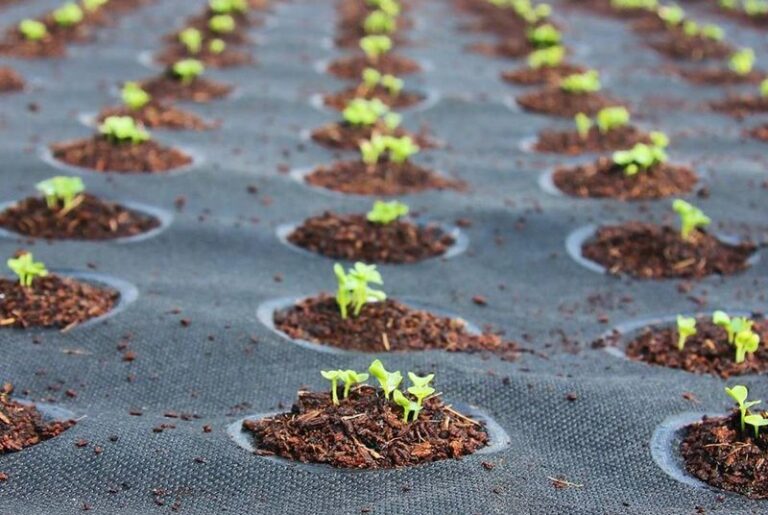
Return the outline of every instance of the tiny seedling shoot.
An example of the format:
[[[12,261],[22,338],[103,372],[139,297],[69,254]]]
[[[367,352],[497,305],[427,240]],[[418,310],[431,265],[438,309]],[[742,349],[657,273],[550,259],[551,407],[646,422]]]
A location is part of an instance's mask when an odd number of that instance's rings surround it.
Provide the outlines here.
[[[355,126],[374,126],[382,117],[388,130],[394,130],[400,123],[401,117],[395,113],[391,113],[388,106],[378,99],[373,99],[369,100],[362,98],[357,98],[350,101],[342,113],[343,118],[346,123]]]
[[[401,137],[385,136],[374,134],[370,140],[365,140],[360,143],[361,156],[364,163],[372,166],[377,164],[384,153],[387,153],[389,160],[394,163],[399,164],[403,164],[412,156],[418,153],[420,149],[413,141],[411,137],[405,136]]]
[[[663,133],[654,131],[650,133],[651,144],[639,143],[635,144],[633,148],[628,150],[618,151],[613,153],[613,162],[624,170],[625,175],[629,176],[633,176],[637,174],[641,171],[646,171],[656,165],[666,162],[668,158],[667,154],[665,150],[669,143],[668,137]]]
[[[530,68],[536,69],[556,67],[563,62],[565,55],[565,47],[558,45],[557,45],[546,48],[538,49],[532,52],[528,55],[527,62]]]
[[[601,85],[599,74],[596,70],[588,70],[588,71],[567,76],[560,80],[560,89],[566,92],[574,94],[582,94],[600,91]]]
[[[668,26],[673,27],[679,26],[685,20],[685,12],[679,5],[668,5],[666,6],[660,6],[657,11],[659,18],[665,22]]]
[[[35,279],[39,277],[44,277],[49,275],[44,263],[34,261],[33,255],[28,252],[14,258],[8,259],[7,266],[18,276],[21,286],[26,287],[31,287]]]
[[[741,76],[746,76],[752,72],[755,61],[755,52],[750,48],[743,48],[732,54],[729,59],[729,68],[735,73]]]
[[[373,68],[365,68],[362,73],[362,81],[361,88],[363,92],[369,92],[373,90],[378,86],[384,87],[391,96],[396,97],[402,91],[404,84],[403,80],[390,74],[384,74]]]
[[[130,116],[110,116],[105,119],[103,123],[99,126],[99,132],[106,137],[107,140],[113,143],[118,144],[124,143],[137,144],[151,140],[150,134]]]
[[[178,37],[179,41],[186,49],[189,54],[198,54],[202,49],[203,37],[201,32],[199,29],[192,27],[188,27],[179,32]]]
[[[742,385],[736,385],[731,388],[725,387],[726,392],[737,404],[740,414],[740,422],[741,430],[744,431],[745,429],[746,418],[749,414],[749,410],[751,407],[761,403],[761,400],[747,401],[748,395],[748,389]]]
[[[722,311],[714,311],[712,319],[713,323],[726,331],[728,342],[734,346],[736,363],[743,363],[746,358],[746,354],[756,352],[760,343],[760,336],[752,330],[754,322],[745,317],[731,317],[726,313]]]
[[[678,348],[680,351],[684,351],[686,340],[690,337],[696,335],[697,331],[696,326],[696,321],[695,317],[686,317],[678,314],[676,321],[677,321],[678,343]]]
[[[533,46],[538,49],[550,47],[560,44],[562,37],[559,31],[552,24],[544,24],[528,30],[528,39]]]
[[[36,184],[36,188],[44,197],[49,208],[52,209],[58,209],[60,205],[65,213],[73,209],[82,198],[81,194],[85,191],[85,186],[82,180],[78,177],[57,176],[40,182]]]
[[[196,59],[183,59],[173,64],[172,69],[173,74],[184,84],[190,84],[205,71],[205,67],[203,63]]]
[[[45,24],[39,21],[31,19],[23,19],[18,26],[19,31],[25,39],[32,41],[38,41],[43,39],[49,34]]]
[[[378,62],[379,58],[391,50],[393,45],[391,39],[385,35],[370,35],[362,38],[359,43],[360,47],[370,61],[375,63]]]
[[[384,391],[385,399],[389,400],[392,394],[399,386],[403,379],[402,374],[398,371],[392,372],[388,372],[381,361],[377,359],[369,366],[368,373],[377,379],[383,391]]]
[[[231,14],[246,13],[248,10],[248,4],[247,0],[209,0],[209,7],[212,12],[218,14]]]
[[[135,111],[141,110],[144,107],[150,102],[152,98],[150,94],[143,90],[139,84],[135,82],[126,82],[123,87],[121,93],[122,101],[130,110]]]
[[[690,241],[694,240],[699,228],[705,227],[711,223],[711,219],[707,216],[702,211],[691,204],[681,199],[676,199],[673,203],[673,210],[679,215],[681,224],[681,237],[685,240]]]
[[[613,106],[601,109],[596,115],[595,122],[588,116],[584,113],[578,113],[574,118],[578,134],[583,139],[587,138],[592,127],[596,124],[600,133],[605,134],[611,131],[628,125],[631,116],[628,110],[622,106]]]
[[[235,31],[236,27],[236,23],[233,17],[227,14],[219,14],[210,18],[209,23],[209,27],[211,31],[217,34],[229,34]]]
[[[398,201],[391,201],[389,202],[376,200],[372,208],[367,214],[367,220],[373,223],[385,225],[391,223],[408,214],[409,208],[407,205]]]
[[[343,399],[348,398],[351,387],[356,384],[360,384],[367,380],[370,374],[365,373],[359,373],[353,370],[329,370],[325,371],[321,371],[321,375],[331,382],[331,388],[332,402],[336,405],[340,404],[337,391],[338,385],[338,381],[344,382]]]
[[[386,300],[385,292],[370,288],[368,284],[383,284],[383,280],[375,265],[368,265],[358,262],[345,273],[341,264],[334,264],[334,272],[337,278],[338,284],[336,299],[342,319],[347,319],[349,306],[353,308],[353,316],[358,316],[366,303]]]
[[[110,0],[82,0],[82,4],[85,10],[92,13],[97,11],[107,4]]]
[[[53,11],[52,15],[55,23],[60,26],[65,27],[71,27],[81,22],[84,18],[84,14],[80,6],[75,3],[67,3]]]
[[[379,9],[377,9],[367,15],[363,22],[363,27],[366,34],[393,34],[397,29],[397,18]]]
[[[766,79],[761,82],[760,87],[760,92],[761,96],[766,97],[768,97],[768,79]]]

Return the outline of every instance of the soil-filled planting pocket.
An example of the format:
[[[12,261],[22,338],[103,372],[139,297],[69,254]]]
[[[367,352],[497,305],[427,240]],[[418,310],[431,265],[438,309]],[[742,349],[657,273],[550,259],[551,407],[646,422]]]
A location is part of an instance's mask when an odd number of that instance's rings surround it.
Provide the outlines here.
[[[14,388],[10,383],[4,383],[0,392],[0,454],[18,452],[56,437],[76,424],[74,414],[60,407],[46,404],[36,404],[28,401],[11,398]]]

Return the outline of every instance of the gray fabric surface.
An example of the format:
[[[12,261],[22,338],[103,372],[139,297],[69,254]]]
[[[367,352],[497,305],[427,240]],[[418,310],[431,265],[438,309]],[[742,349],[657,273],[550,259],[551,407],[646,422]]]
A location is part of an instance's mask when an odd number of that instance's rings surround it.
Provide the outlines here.
[[[536,179],[549,166],[579,159],[534,156],[520,152],[517,142],[543,128],[569,124],[509,110],[503,101],[524,90],[501,83],[497,74],[518,64],[465,53],[462,46],[486,37],[457,31],[458,15],[446,1],[421,1],[416,9],[415,43],[406,53],[429,60],[433,68],[406,83],[441,93],[441,100],[429,110],[405,115],[406,127],[427,123],[450,147],[423,153],[419,160],[470,182],[471,193],[430,193],[407,197],[411,207],[445,223],[468,217],[470,250],[455,259],[381,268],[387,293],[460,314],[478,325],[491,324],[547,358],[525,354],[517,363],[437,352],[382,357],[388,368],[436,370],[439,389],[452,399],[482,407],[504,427],[513,441],[504,452],[406,470],[363,473],[311,472],[254,457],[229,440],[225,427],[245,415],[290,407],[299,386],[326,388],[318,370],[330,367],[364,368],[374,356],[356,355],[348,359],[291,345],[257,322],[256,309],[264,300],[334,289],[330,260],[300,254],[279,243],[274,228],[330,208],[347,211],[366,210],[371,200],[326,195],[302,186],[278,170],[331,162],[333,154],[300,139],[300,133],[335,118],[308,105],[310,94],[338,89],[343,83],[313,71],[313,62],[340,54],[320,43],[333,35],[334,11],[331,1],[296,0],[276,6],[265,27],[254,30],[259,66],[209,74],[239,86],[239,98],[189,108],[225,123],[213,133],[155,133],[159,140],[191,146],[206,156],[206,163],[186,174],[167,177],[85,176],[92,193],[172,209],[175,198],[184,195],[188,203],[163,234],[136,244],[38,243],[32,250],[51,267],[85,269],[88,265],[137,285],[139,300],[106,323],[65,334],[46,332],[37,344],[29,333],[0,330],[1,376],[37,400],[57,401],[84,419],[60,437],[19,453],[0,457],[0,470],[10,476],[0,487],[1,514],[80,514],[84,502],[96,513],[168,513],[177,499],[180,513],[359,513],[364,509],[386,514],[638,513],[759,513],[765,505],[676,483],[654,464],[648,446],[654,428],[667,417],[686,411],[722,411],[728,407],[721,380],[631,363],[591,348],[588,343],[615,324],[642,317],[719,308],[765,310],[765,260],[741,276],[697,282],[691,294],[707,296],[703,309],[677,290],[678,281],[642,282],[605,277],[580,267],[565,254],[564,240],[571,231],[588,223],[633,219],[672,220],[668,202],[624,203],[557,198],[540,191]],[[716,88],[691,88],[659,71],[664,61],[619,23],[555,7],[580,61],[600,68],[610,91],[631,101],[641,124],[670,133],[673,160],[689,162],[710,175],[711,198],[694,200],[724,228],[765,237],[765,145],[740,139],[741,124],[698,108],[702,101],[723,94]],[[165,0],[124,18],[119,27],[100,32],[101,45],[77,47],[70,58],[56,63],[7,61],[39,85],[33,92],[0,98],[1,202],[31,194],[33,184],[56,173],[35,152],[37,145],[88,135],[76,116],[113,102],[109,89],[114,82],[153,74],[136,61],[139,51],[159,47],[159,38],[204,2]],[[765,34],[725,23],[732,41],[753,46],[765,67]],[[55,5],[56,1],[33,0],[1,12],[4,26]],[[768,395],[764,377],[744,378],[757,398]],[[116,347],[127,335],[137,360],[125,363]],[[199,414],[193,422],[163,418],[168,410]],[[548,478],[557,476],[583,486],[557,490]],[[2,239],[0,256],[11,254],[21,244]],[[165,506],[155,505],[152,489],[166,490]],[[488,307],[474,305],[472,295],[486,295]],[[176,429],[152,433],[160,423],[176,423]],[[700,405],[682,399],[683,392],[694,392]],[[40,113],[27,112],[28,102],[39,103]],[[249,184],[260,188],[256,196],[245,191]],[[490,472],[480,465],[486,460],[496,464]]]

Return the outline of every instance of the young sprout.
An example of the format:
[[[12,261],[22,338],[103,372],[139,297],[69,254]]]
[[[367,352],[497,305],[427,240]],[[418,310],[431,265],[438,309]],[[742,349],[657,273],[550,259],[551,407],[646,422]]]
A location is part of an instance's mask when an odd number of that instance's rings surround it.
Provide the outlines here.
[[[378,284],[383,284],[382,278],[375,265],[367,265],[358,261],[346,274],[338,262],[333,268],[338,281],[336,300],[339,307],[342,319],[347,319],[348,306],[353,306],[353,315],[358,316],[363,306],[367,303],[373,301],[382,301],[386,299],[386,294],[382,291],[369,288],[369,283]]]
[[[414,143],[411,137],[407,136],[399,137],[386,136],[384,139],[389,155],[389,159],[396,164],[403,164],[412,156],[419,152],[420,147]]]
[[[618,151],[613,153],[613,160],[615,164],[621,166],[627,176],[633,176],[642,171],[647,170],[654,166],[667,160],[667,155],[663,146],[652,144],[637,143],[632,149],[628,150]]]
[[[389,112],[389,108],[381,100],[377,99],[368,100],[360,98],[356,98],[349,102],[342,113],[344,119],[348,124],[358,126],[374,126],[378,120]]]
[[[408,376],[413,386],[422,387],[428,386],[430,382],[434,379],[434,374],[428,374],[427,376],[421,377],[412,372],[408,372]]]
[[[137,82],[126,82],[123,87],[121,93],[122,100],[124,104],[134,111],[138,111],[148,104],[151,100],[151,95],[144,90]]]
[[[361,384],[369,378],[369,373],[358,373],[353,370],[345,370],[342,374],[341,378],[344,383],[343,398],[348,398],[349,391],[353,385],[357,384]]]
[[[211,11],[217,14],[221,14],[244,13],[248,11],[248,5],[247,0],[209,0],[209,6]]]
[[[759,400],[755,401],[747,401],[748,391],[746,387],[742,385],[736,385],[732,388],[725,387],[726,392],[738,405],[741,417],[741,430],[745,431],[745,417],[747,416],[749,408],[758,404],[762,401]]]
[[[42,181],[36,184],[36,188],[45,198],[47,204],[50,209],[55,209],[61,201],[64,211],[69,211],[74,205],[79,195],[85,191],[85,187],[83,181],[78,177],[73,177],[58,176]]]
[[[721,7],[728,10],[733,10],[737,8],[738,6],[738,0],[719,0],[718,2],[720,6]]]
[[[205,68],[202,62],[196,59],[184,59],[173,64],[172,69],[173,74],[180,79],[183,84],[188,84],[192,82],[204,72]]]
[[[394,390],[395,392],[403,379],[403,377],[400,371],[388,372],[384,367],[381,361],[377,359],[369,366],[368,372],[379,381],[379,383],[385,395],[385,399],[389,400],[390,396]]]
[[[768,79],[766,79],[761,82],[760,87],[760,92],[761,96],[766,97],[768,97]]]
[[[387,35],[369,35],[362,38],[359,43],[360,47],[366,55],[369,60],[376,63],[380,57],[390,51],[392,47],[392,41]]]
[[[628,110],[622,106],[613,106],[601,109],[596,116],[596,121],[599,131],[604,134],[609,132],[612,130],[628,125],[631,116]]]
[[[716,25],[712,24],[706,24],[701,27],[700,32],[701,36],[715,41],[719,41],[723,40],[724,36],[724,30],[720,27]]]
[[[127,142],[134,144],[145,142],[150,140],[150,134],[130,116],[111,116],[106,118],[99,127],[99,132],[103,135],[110,141],[114,143],[122,143]]]
[[[673,210],[679,215],[681,224],[681,237],[686,240],[691,240],[698,228],[707,226],[711,223],[711,219],[707,216],[702,211],[691,204],[681,199],[676,199],[673,203]]]
[[[46,37],[48,33],[46,26],[42,22],[31,19],[24,19],[19,23],[18,28],[19,32],[23,35],[25,39],[32,41],[39,41]]]
[[[339,402],[337,392],[338,380],[344,380],[345,371],[341,370],[329,370],[327,371],[321,371],[322,377],[330,381],[331,385],[332,401],[334,405],[339,405]]]
[[[376,10],[367,15],[363,23],[363,27],[366,34],[392,34],[397,28],[397,23],[395,17],[381,10]]]
[[[743,331],[751,331],[754,322],[745,317],[734,317],[732,318],[723,311],[718,310],[713,313],[712,322],[726,331],[728,343],[734,344],[736,335]]]
[[[535,50],[529,54],[527,61],[530,68],[536,69],[548,67],[555,67],[561,64],[565,56],[565,47],[558,45],[548,47],[536,50]]]
[[[562,37],[560,32],[551,24],[544,24],[528,30],[527,36],[532,45],[536,48],[544,48],[558,45],[561,41]]]
[[[423,406],[423,402],[426,398],[435,393],[435,389],[432,387],[426,385],[422,386],[415,386],[415,385],[408,388],[407,391],[416,398],[416,403],[421,407]]]
[[[678,5],[671,5],[667,6],[660,6],[657,11],[659,18],[665,22],[669,26],[678,26],[685,18],[685,11]]]
[[[564,91],[571,93],[579,94],[599,91],[601,89],[601,85],[599,77],[599,73],[595,70],[589,70],[583,73],[573,74],[563,78],[560,83],[560,88]]]
[[[209,42],[208,47],[209,51],[214,54],[220,54],[225,51],[227,46],[225,41],[218,38],[214,38]]]
[[[384,125],[390,132],[395,130],[402,122],[402,117],[400,114],[392,112],[388,112],[383,116]]]
[[[109,2],[109,0],[82,0],[82,4],[85,9],[90,12],[94,12],[98,10]]]
[[[201,32],[199,29],[192,27],[188,27],[179,32],[178,37],[180,43],[184,45],[188,53],[193,54],[198,54],[202,48],[203,37]]]
[[[747,75],[752,71],[755,61],[755,52],[750,48],[742,48],[731,55],[729,59],[729,67],[732,71],[741,76]]]
[[[760,342],[760,336],[750,329],[746,329],[737,333],[734,339],[734,344],[736,348],[736,357],[735,359],[737,364],[743,363],[745,361],[746,353],[754,353],[758,349]]]
[[[397,96],[403,90],[404,81],[401,79],[389,74],[386,74],[381,77],[380,84],[388,91],[391,96]]]
[[[69,27],[79,23],[84,19],[84,14],[81,8],[77,4],[70,2],[54,10],[52,14],[54,20],[56,24],[65,27]]]
[[[404,413],[403,422],[407,424],[410,413],[413,413],[412,420],[413,421],[417,420],[418,415],[422,408],[418,403],[408,398],[399,390],[394,390],[393,397],[394,402],[403,408]]]
[[[370,140],[362,140],[359,145],[362,161],[367,165],[373,166],[377,164],[381,156],[387,149],[387,143],[384,137],[375,133]]]
[[[367,91],[373,90],[378,86],[382,79],[382,74],[377,70],[373,68],[365,68],[362,73],[362,81],[363,85]]]
[[[401,12],[401,7],[396,0],[382,0],[377,4],[377,9],[393,17],[398,16]]]
[[[408,214],[409,208],[407,205],[398,201],[385,202],[376,200],[372,208],[367,214],[367,220],[373,223],[385,225],[391,223]]]
[[[209,27],[212,32],[219,34],[228,34],[234,32],[236,25],[234,18],[228,14],[220,14],[211,17],[209,21]]]
[[[32,254],[28,252],[16,258],[7,259],[7,265],[19,278],[20,284],[24,287],[28,287],[32,286],[34,280],[38,277],[44,277],[49,274],[43,262],[35,262]]]
[[[685,317],[678,314],[677,319],[678,345],[678,349],[683,352],[686,340],[690,337],[697,334],[696,323],[696,319],[693,317]]]
[[[759,429],[764,426],[768,426],[768,419],[763,418],[762,414],[752,414],[744,417],[744,422],[754,427],[755,438],[758,438],[759,434]]]
[[[685,20],[683,23],[683,32],[686,36],[691,37],[697,36],[701,32],[697,23],[691,20]]]
[[[574,120],[576,127],[577,132],[582,139],[587,139],[590,131],[593,125],[591,118],[584,113],[579,113],[575,114]]]
[[[744,0],[743,5],[743,9],[746,14],[750,16],[759,16],[763,15],[768,14],[768,3],[764,0]]]

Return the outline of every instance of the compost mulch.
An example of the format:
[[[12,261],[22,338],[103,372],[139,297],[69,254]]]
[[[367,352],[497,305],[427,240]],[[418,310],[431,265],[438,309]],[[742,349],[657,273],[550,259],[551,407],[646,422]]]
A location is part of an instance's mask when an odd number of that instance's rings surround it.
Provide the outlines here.
[[[583,256],[605,267],[609,274],[624,274],[643,279],[684,278],[702,278],[711,274],[730,275],[742,272],[749,267],[749,260],[756,251],[756,246],[750,242],[734,244],[725,243],[707,232],[700,230],[689,240],[684,240],[676,228],[642,222],[628,222],[623,224],[599,227],[593,238],[584,243],[582,250]]]
[[[0,67],[0,92],[6,93],[7,92],[14,92],[23,90],[25,86],[25,82],[23,78],[19,73],[8,67]]]
[[[536,152],[576,155],[584,153],[593,153],[620,150],[632,148],[637,143],[650,143],[650,139],[648,134],[633,126],[627,125],[604,132],[595,127],[591,128],[584,138],[575,130],[566,131],[550,130],[544,130],[540,132],[534,146]]]
[[[304,299],[286,309],[276,311],[274,315],[275,327],[290,337],[346,350],[365,352],[387,352],[437,350],[452,352],[485,353],[494,354],[502,359],[513,360],[519,356],[520,349],[516,343],[504,340],[501,336],[490,332],[475,335],[468,330],[464,321],[446,316],[436,315],[423,309],[415,309],[392,299],[366,304],[359,315],[342,318],[335,298],[329,295],[322,294],[316,297]]]
[[[51,145],[50,149],[54,158],[66,164],[99,172],[114,172],[130,174],[162,173],[174,170],[192,163],[192,158],[181,150],[164,146],[152,140],[137,144],[125,142],[121,143],[114,143],[99,135],[95,135],[91,138],[55,144]]]
[[[742,118],[750,115],[768,112],[768,97],[752,95],[731,95],[722,100],[711,102],[710,106],[713,110],[727,114],[736,118]]]
[[[307,219],[288,235],[288,241],[307,250],[332,258],[360,261],[371,263],[411,263],[444,254],[455,242],[454,238],[445,232],[438,224],[420,224],[407,220],[397,220],[387,224],[373,223],[368,221],[365,215],[342,215],[330,212],[326,212],[320,215]]]
[[[520,58],[525,56],[532,52],[535,48],[524,35],[510,37],[508,36],[495,43],[480,42],[471,44],[467,47],[468,51],[482,55],[492,57],[500,57],[514,59]]]
[[[759,126],[749,129],[745,131],[747,135],[753,138],[761,141],[768,142],[768,123],[763,125]]]
[[[570,75],[585,72],[586,68],[576,65],[564,63],[554,66],[548,66],[536,68],[525,67],[503,72],[501,76],[504,80],[513,84],[524,85],[550,85],[554,86],[558,85],[563,78]]]
[[[120,296],[118,292],[108,287],[92,284],[72,278],[51,274],[35,279],[30,287],[22,286],[19,281],[0,278],[0,292],[4,301],[0,306],[0,328],[54,328],[68,330],[90,319],[107,314],[116,304]]]
[[[147,232],[159,226],[160,222],[156,218],[122,206],[118,203],[102,200],[90,194],[85,193],[77,197],[73,206],[66,209],[60,205],[51,209],[43,198],[29,197],[18,202],[0,212],[0,227],[24,236],[49,239],[106,240],[134,236]]]
[[[740,415],[736,411],[724,417],[705,417],[700,421],[684,428],[683,438],[679,448],[686,469],[689,473],[715,488],[740,494],[752,499],[768,499],[768,470],[765,465],[768,454],[768,432],[762,430],[756,438],[751,425],[746,427],[745,432],[740,429]],[[766,414],[758,409],[757,413]]]
[[[280,457],[299,462],[329,465],[333,467],[349,469],[370,469],[408,467],[441,460],[458,459],[489,445],[489,438],[483,424],[468,417],[445,403],[437,396],[426,400],[416,422],[403,423],[402,409],[392,401],[384,398],[383,392],[367,385],[352,388],[347,399],[340,398],[339,405],[333,404],[330,393],[300,391],[297,400],[290,412],[268,417],[260,420],[245,420],[242,426],[253,438],[257,454]]]
[[[464,191],[467,185],[461,181],[442,176],[428,169],[409,162],[400,164],[385,160],[373,165],[367,165],[361,161],[337,161],[330,165],[318,167],[305,177],[305,181],[311,185],[349,194],[372,195],[388,196],[422,192],[428,190],[447,190]]]
[[[220,124],[207,121],[195,114],[172,105],[153,101],[137,110],[124,106],[107,107],[101,110],[96,119],[100,123],[110,116],[130,116],[148,128],[154,128],[174,130],[194,130],[198,131],[215,129]]]
[[[359,80],[363,72],[367,68],[375,68],[383,74],[389,74],[397,76],[409,75],[417,73],[422,71],[420,64],[412,59],[401,55],[391,53],[387,53],[374,61],[362,54],[339,58],[329,63],[327,69],[330,74],[343,79],[354,80]]]
[[[562,117],[571,118],[580,112],[590,116],[594,116],[602,109],[606,107],[624,105],[624,103],[598,92],[572,93],[564,91],[557,87],[550,87],[516,97],[516,102],[524,109],[532,112]]]
[[[187,83],[181,81],[170,72],[166,72],[160,76],[142,81],[139,85],[155,99],[171,101],[188,101],[200,103],[207,103],[225,97],[231,93],[234,88],[230,85],[221,83],[202,77],[198,77]]]
[[[75,425],[75,420],[62,420],[46,421],[34,404],[19,402],[9,397],[13,390],[13,386],[7,383],[2,386],[0,394],[0,442],[0,454],[17,452],[55,437]]]
[[[764,72],[753,71],[747,74],[739,74],[727,68],[700,68],[698,69],[680,69],[678,72],[684,79],[694,84],[722,86],[723,85],[758,84],[767,77]]]
[[[66,41],[61,38],[54,37],[50,35],[40,40],[32,41],[25,38],[15,27],[6,31],[5,35],[0,42],[0,55],[11,57],[26,59],[59,58],[63,57],[67,54]]]
[[[426,96],[422,93],[403,90],[397,94],[393,94],[385,88],[381,86],[377,86],[372,89],[367,89],[360,91],[359,87],[352,87],[341,90],[335,93],[328,93],[323,96],[323,102],[325,106],[339,111],[343,111],[350,101],[356,98],[377,99],[381,100],[384,104],[395,110],[416,106],[425,100]]]
[[[353,125],[344,121],[328,124],[314,130],[311,134],[313,141],[328,148],[342,150],[359,151],[360,142],[370,140],[374,133],[385,134],[389,133],[388,129],[381,124],[370,126]],[[396,137],[409,137],[422,149],[435,148],[439,144],[424,130],[414,134],[399,127],[390,133]]]
[[[668,36],[659,41],[651,41],[649,44],[653,49],[670,58],[678,60],[695,61],[700,61],[716,59],[724,59],[731,55],[735,50],[732,46],[724,42],[701,36],[687,36],[678,30],[669,32]]]
[[[254,57],[246,50],[230,45],[227,46],[223,52],[217,53],[210,51],[207,44],[203,44],[203,48],[197,53],[193,54],[189,53],[187,47],[179,43],[171,43],[153,56],[153,60],[158,63],[164,65],[169,66],[181,60],[192,58],[201,61],[207,68],[222,69],[251,65],[255,63]]]

